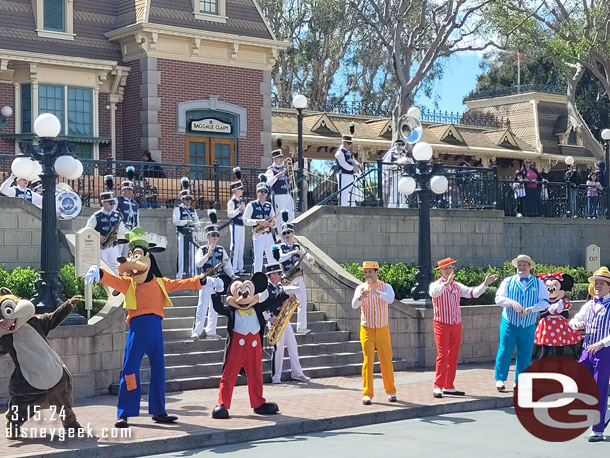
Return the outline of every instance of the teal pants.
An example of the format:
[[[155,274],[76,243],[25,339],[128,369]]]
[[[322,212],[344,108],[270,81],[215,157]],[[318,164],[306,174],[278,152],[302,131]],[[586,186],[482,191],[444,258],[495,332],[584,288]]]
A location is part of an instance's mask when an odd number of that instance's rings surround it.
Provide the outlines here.
[[[519,374],[529,367],[534,344],[535,330],[536,324],[526,327],[520,327],[510,324],[506,319],[502,318],[500,326],[500,339],[495,368],[495,381],[507,381],[513,350],[517,347],[515,383],[517,383]]]

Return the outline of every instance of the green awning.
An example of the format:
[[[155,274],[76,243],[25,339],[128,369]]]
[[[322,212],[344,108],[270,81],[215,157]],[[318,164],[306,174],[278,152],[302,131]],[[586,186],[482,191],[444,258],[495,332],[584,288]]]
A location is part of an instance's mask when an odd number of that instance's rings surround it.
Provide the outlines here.
[[[111,139],[104,137],[82,136],[57,136],[56,139],[59,140],[66,140],[72,143],[93,143],[106,144],[110,143]],[[0,136],[3,140],[31,140],[37,136],[32,133],[23,133],[21,134],[5,134]]]

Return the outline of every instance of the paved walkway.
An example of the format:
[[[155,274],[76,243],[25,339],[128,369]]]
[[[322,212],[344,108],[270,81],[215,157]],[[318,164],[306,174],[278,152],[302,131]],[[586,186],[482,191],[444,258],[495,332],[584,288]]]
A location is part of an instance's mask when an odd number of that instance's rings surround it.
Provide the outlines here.
[[[380,375],[375,376],[376,395],[371,406],[361,405],[361,377],[339,377],[315,379],[308,383],[285,383],[281,385],[265,385],[265,398],[279,404],[281,414],[269,417],[257,416],[250,410],[246,386],[236,386],[230,420],[215,420],[210,417],[218,396],[218,389],[207,389],[167,394],[167,413],[179,415],[179,423],[172,425],[156,425],[148,415],[130,419],[131,438],[104,437],[122,431],[112,429],[116,414],[116,396],[106,396],[84,399],[76,403],[76,413],[81,424],[90,426],[94,437],[58,439],[55,429],[62,430],[59,421],[43,420],[31,420],[23,426],[41,434],[46,427],[47,438],[31,438],[21,441],[10,441],[0,434],[0,457],[45,456],[104,458],[138,456],[299,434],[435,415],[512,406],[512,391],[497,393],[493,377],[493,369],[488,365],[460,366],[456,382],[458,387],[467,391],[467,396],[436,399],[432,396],[433,371],[412,371],[395,373],[399,402],[389,403],[384,393]],[[142,412],[147,413],[147,406],[143,401]],[[43,418],[51,412],[43,411]],[[47,436],[55,434],[53,439]]]

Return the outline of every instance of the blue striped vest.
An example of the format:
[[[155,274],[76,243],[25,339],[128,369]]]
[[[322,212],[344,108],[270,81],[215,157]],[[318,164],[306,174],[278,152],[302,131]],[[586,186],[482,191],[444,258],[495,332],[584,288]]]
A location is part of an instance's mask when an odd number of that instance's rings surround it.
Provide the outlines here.
[[[517,302],[522,305],[524,309],[533,306],[538,303],[539,291],[539,282],[538,278],[531,275],[528,278],[523,289],[519,275],[513,275],[510,279],[507,286],[507,297]],[[503,307],[502,317],[514,326],[523,327],[533,326],[536,322],[536,313],[531,313],[523,318],[513,309],[509,307]]]
[[[610,297],[605,297],[603,301],[603,308],[594,303],[589,310],[589,312],[585,320],[587,324],[586,327],[586,336],[584,342],[585,349],[586,347],[597,342],[610,335]]]

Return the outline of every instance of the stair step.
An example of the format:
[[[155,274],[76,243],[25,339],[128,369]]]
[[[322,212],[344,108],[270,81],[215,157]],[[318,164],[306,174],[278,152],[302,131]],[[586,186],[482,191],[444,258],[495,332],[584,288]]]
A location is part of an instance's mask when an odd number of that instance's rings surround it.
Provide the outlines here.
[[[187,327],[192,326],[196,311],[196,307],[189,308],[185,307],[178,308],[170,308],[165,311],[166,316],[163,322],[163,329],[166,330],[186,328]],[[321,311],[308,311],[307,316],[308,322],[325,321],[325,313]],[[226,326],[227,321],[227,317],[220,315],[218,317],[218,326]],[[291,321],[294,323],[297,319],[297,313],[294,313]],[[181,313],[185,311],[190,313]]]
[[[166,392],[182,391],[207,388],[217,388],[222,375],[215,375],[207,377],[190,377],[166,379]],[[358,363],[342,364],[331,366],[324,366],[304,368],[304,373],[308,376],[314,378],[354,375],[361,373],[363,363]],[[394,371],[402,371],[408,369],[408,364],[405,360],[399,359],[393,362]],[[271,375],[270,371],[263,371],[263,380],[268,384],[271,380]],[[110,386],[110,393],[117,395],[120,384],[116,383]],[[238,376],[236,383],[238,385],[244,385],[247,381],[247,377],[243,376]],[[149,382],[141,382],[142,393],[148,393]],[[290,369],[283,370],[283,380],[289,380],[290,376]],[[380,372],[379,362],[375,362],[374,369],[376,373]]]
[[[174,307],[171,308],[188,307],[196,306],[198,301],[198,295],[188,295],[174,296],[172,292],[172,295],[170,295]],[[308,310],[314,310],[315,303],[308,302]],[[169,308],[165,310],[172,309]]]

